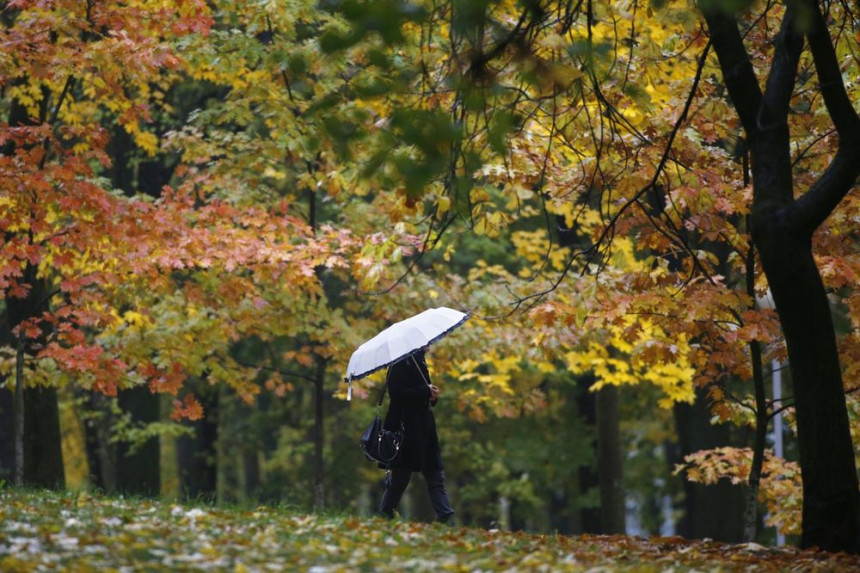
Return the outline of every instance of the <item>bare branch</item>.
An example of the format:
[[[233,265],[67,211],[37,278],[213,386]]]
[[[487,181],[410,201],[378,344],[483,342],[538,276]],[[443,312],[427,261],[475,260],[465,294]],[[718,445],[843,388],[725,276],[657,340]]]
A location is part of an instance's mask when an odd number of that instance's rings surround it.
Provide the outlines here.
[[[652,180],[641,189],[616,212],[604,228],[597,240],[589,248],[576,251],[571,254],[562,270],[546,289],[515,299],[511,314],[521,307],[524,303],[530,301],[528,308],[532,307],[549,293],[555,290],[567,276],[576,261],[583,256],[586,260],[583,269],[583,273],[602,251],[601,246],[611,242],[616,223],[624,212],[632,206],[638,203],[642,196],[653,188],[657,183],[670,157],[673,144],[676,136],[686,119],[699,85],[707,56],[711,45],[710,40],[703,50],[699,59],[695,77],[683,109],[676,121],[670,133],[669,138]]]

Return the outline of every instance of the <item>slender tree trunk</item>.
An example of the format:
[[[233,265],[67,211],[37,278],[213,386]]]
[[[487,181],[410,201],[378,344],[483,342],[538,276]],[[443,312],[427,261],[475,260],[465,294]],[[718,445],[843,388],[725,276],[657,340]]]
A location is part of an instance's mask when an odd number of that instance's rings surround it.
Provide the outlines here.
[[[768,422],[767,404],[765,394],[761,349],[759,341],[751,341],[750,346],[754,377],[756,412],[756,423],[752,462],[748,483],[744,514],[743,540],[747,542],[755,541],[758,524],[758,495],[762,472]]]
[[[601,533],[606,534],[622,534],[626,533],[625,512],[625,499],[623,485],[623,464],[619,422],[619,391],[616,386],[606,385],[597,392],[597,418],[598,474],[600,485],[600,511]]]
[[[0,374],[0,481],[5,481],[9,483],[13,483],[15,470],[15,453],[14,449],[15,439],[14,424],[15,426],[14,391],[7,390],[5,387],[6,378]]]
[[[24,435],[25,421],[23,369],[25,356],[23,335],[18,335],[16,345],[16,359],[14,405],[15,418],[14,429],[14,442],[15,460],[14,483],[17,486],[22,486],[24,482]]]
[[[314,508],[319,511],[325,508],[325,492],[324,483],[325,477],[324,454],[324,405],[325,393],[324,386],[326,366],[326,360],[318,356],[315,380],[315,413],[314,436]]]
[[[758,522],[758,495],[762,472],[768,422],[767,402],[766,397],[761,345],[758,340],[752,340],[749,344],[753,376],[755,403],[755,418],[756,422],[752,461],[748,484],[744,515],[743,540],[751,543],[756,538]],[[747,293],[753,302],[756,298],[755,287],[755,251],[751,246],[746,261],[746,277]],[[754,301],[751,306],[755,308]]]

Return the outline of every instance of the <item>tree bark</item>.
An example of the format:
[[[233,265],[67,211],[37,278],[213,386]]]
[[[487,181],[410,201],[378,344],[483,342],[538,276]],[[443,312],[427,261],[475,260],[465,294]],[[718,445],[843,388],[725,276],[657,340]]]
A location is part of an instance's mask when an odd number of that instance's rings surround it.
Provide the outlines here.
[[[596,404],[597,416],[597,470],[600,487],[600,512],[601,534],[626,534],[626,523],[625,500],[623,484],[623,460],[620,433],[619,416],[619,391],[616,386],[606,385],[597,392]]]

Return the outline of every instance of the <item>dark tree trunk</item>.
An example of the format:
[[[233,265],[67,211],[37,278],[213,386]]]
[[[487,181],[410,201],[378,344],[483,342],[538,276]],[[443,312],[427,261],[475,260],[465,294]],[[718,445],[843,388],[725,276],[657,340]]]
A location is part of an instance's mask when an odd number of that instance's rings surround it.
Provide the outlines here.
[[[758,245],[785,335],[788,348],[798,431],[799,458],[803,474],[803,526],[802,543],[804,547],[817,546],[824,549],[860,552],[860,497],[840,367],[828,300],[810,249],[808,241],[792,240],[784,234],[769,229],[758,234]]]
[[[31,388],[24,391],[25,418],[24,437],[24,447],[26,454],[24,461],[24,485],[55,489],[62,489],[65,485],[60,435],[59,412],[56,388]]]
[[[26,409],[24,395],[25,382],[24,378],[25,344],[23,336],[19,334],[16,339],[15,381],[14,386],[14,449],[15,461],[14,484],[19,487],[24,484],[25,458],[24,454],[25,448],[25,413]]]
[[[578,388],[579,392],[577,402],[579,413],[586,428],[596,429],[597,417],[596,395],[588,389],[595,381],[593,375],[585,375],[578,380]],[[579,513],[579,529],[584,533],[601,533],[601,528],[599,507],[583,507]],[[580,496],[585,496],[600,487],[595,465],[589,464],[580,467],[578,478]],[[595,451],[597,446],[595,440]]]
[[[116,486],[115,473],[115,464],[108,444],[109,424],[107,419],[108,409],[104,403],[108,399],[101,395],[77,388],[75,394],[80,401],[83,420],[85,453],[87,458],[89,472],[88,481],[92,487],[103,492],[112,491]]]
[[[0,480],[11,482],[13,478],[15,467],[14,436],[14,423],[13,396],[12,392],[4,388],[0,388]],[[0,379],[0,383],[6,382]]]
[[[258,450],[245,443],[242,450],[243,478],[243,488],[246,499],[255,500],[260,500],[260,495],[261,477]]]
[[[742,537],[741,516],[744,501],[742,488],[733,485],[727,480],[721,480],[715,485],[703,485],[684,480],[684,511],[677,525],[677,532],[684,537],[692,539],[710,538],[718,541],[732,543],[740,541]],[[706,398],[701,390],[697,390],[695,402],[691,405],[679,403],[674,406],[674,415],[678,437],[679,455],[676,462],[680,463],[684,456],[702,450],[731,445],[730,429],[726,424],[713,425],[709,422],[711,415]]]
[[[124,442],[117,444],[116,470],[117,488],[120,492],[148,496],[156,496],[160,494],[161,485],[160,478],[160,450],[158,437],[152,437],[132,454],[128,443]],[[121,391],[118,395],[119,406],[122,411],[130,414],[133,422],[146,424],[159,421],[160,412],[160,397],[144,386]]]
[[[597,473],[599,478],[600,500],[600,516],[601,534],[622,534],[626,533],[625,510],[625,500],[623,484],[623,462],[620,433],[619,414],[619,391],[616,386],[606,385],[597,392],[596,402],[597,424]]]
[[[759,518],[758,513],[758,496],[763,467],[769,419],[765,387],[763,362],[761,344],[758,340],[753,340],[749,343],[750,357],[752,365],[755,403],[755,428],[751,467],[746,496],[743,529],[743,541],[751,542],[756,539]],[[756,294],[754,286],[755,278],[755,251],[751,248],[747,258],[746,273],[747,293],[754,302]]]
[[[860,553],[860,496],[835,333],[826,292],[813,257],[811,236],[855,185],[860,174],[860,119],[847,93],[832,40],[819,4],[812,0],[787,3],[779,33],[773,39],[773,55],[765,89],[761,90],[736,19],[713,2],[703,11],[731,100],[739,115],[751,150],[753,171],[752,237],[760,256],[786,340],[794,390],[799,455],[803,481],[802,546]],[[804,37],[811,52],[821,96],[838,135],[839,148],[828,167],[812,185],[795,199],[788,118]]]
[[[59,414],[56,389],[51,388],[26,388],[24,377],[26,373],[25,364],[26,356],[36,353],[28,340],[20,337],[16,340],[15,411],[15,483],[51,488],[63,487],[65,482],[62,460]],[[31,286],[26,298],[7,298],[8,331],[13,332],[18,325],[29,319],[40,315],[46,304],[46,287],[43,279],[36,278],[36,268],[28,264],[25,269],[24,280]]]
[[[180,489],[187,498],[214,501],[217,496],[217,452],[216,445],[218,437],[218,391],[213,388],[205,388],[203,392],[198,393],[198,398],[204,410],[204,418],[193,423],[194,435],[178,438],[177,451],[179,459]]]
[[[317,356],[317,367],[315,375],[315,402],[314,445],[314,508],[319,511],[325,507],[325,493],[324,482],[325,478],[324,449],[325,438],[324,431],[324,414],[325,392],[324,388],[326,365],[326,360]]]

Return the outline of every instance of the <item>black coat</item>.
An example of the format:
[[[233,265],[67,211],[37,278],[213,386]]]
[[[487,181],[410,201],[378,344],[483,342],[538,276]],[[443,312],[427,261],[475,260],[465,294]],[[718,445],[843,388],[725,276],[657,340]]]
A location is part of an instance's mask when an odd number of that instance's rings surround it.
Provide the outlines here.
[[[419,353],[409,357],[391,366],[388,376],[388,389],[390,403],[384,422],[385,429],[398,430],[402,422],[404,435],[400,456],[391,467],[409,469],[415,471],[442,470],[442,462],[435,421],[430,402],[431,393],[429,387],[430,377],[423,354]]]

